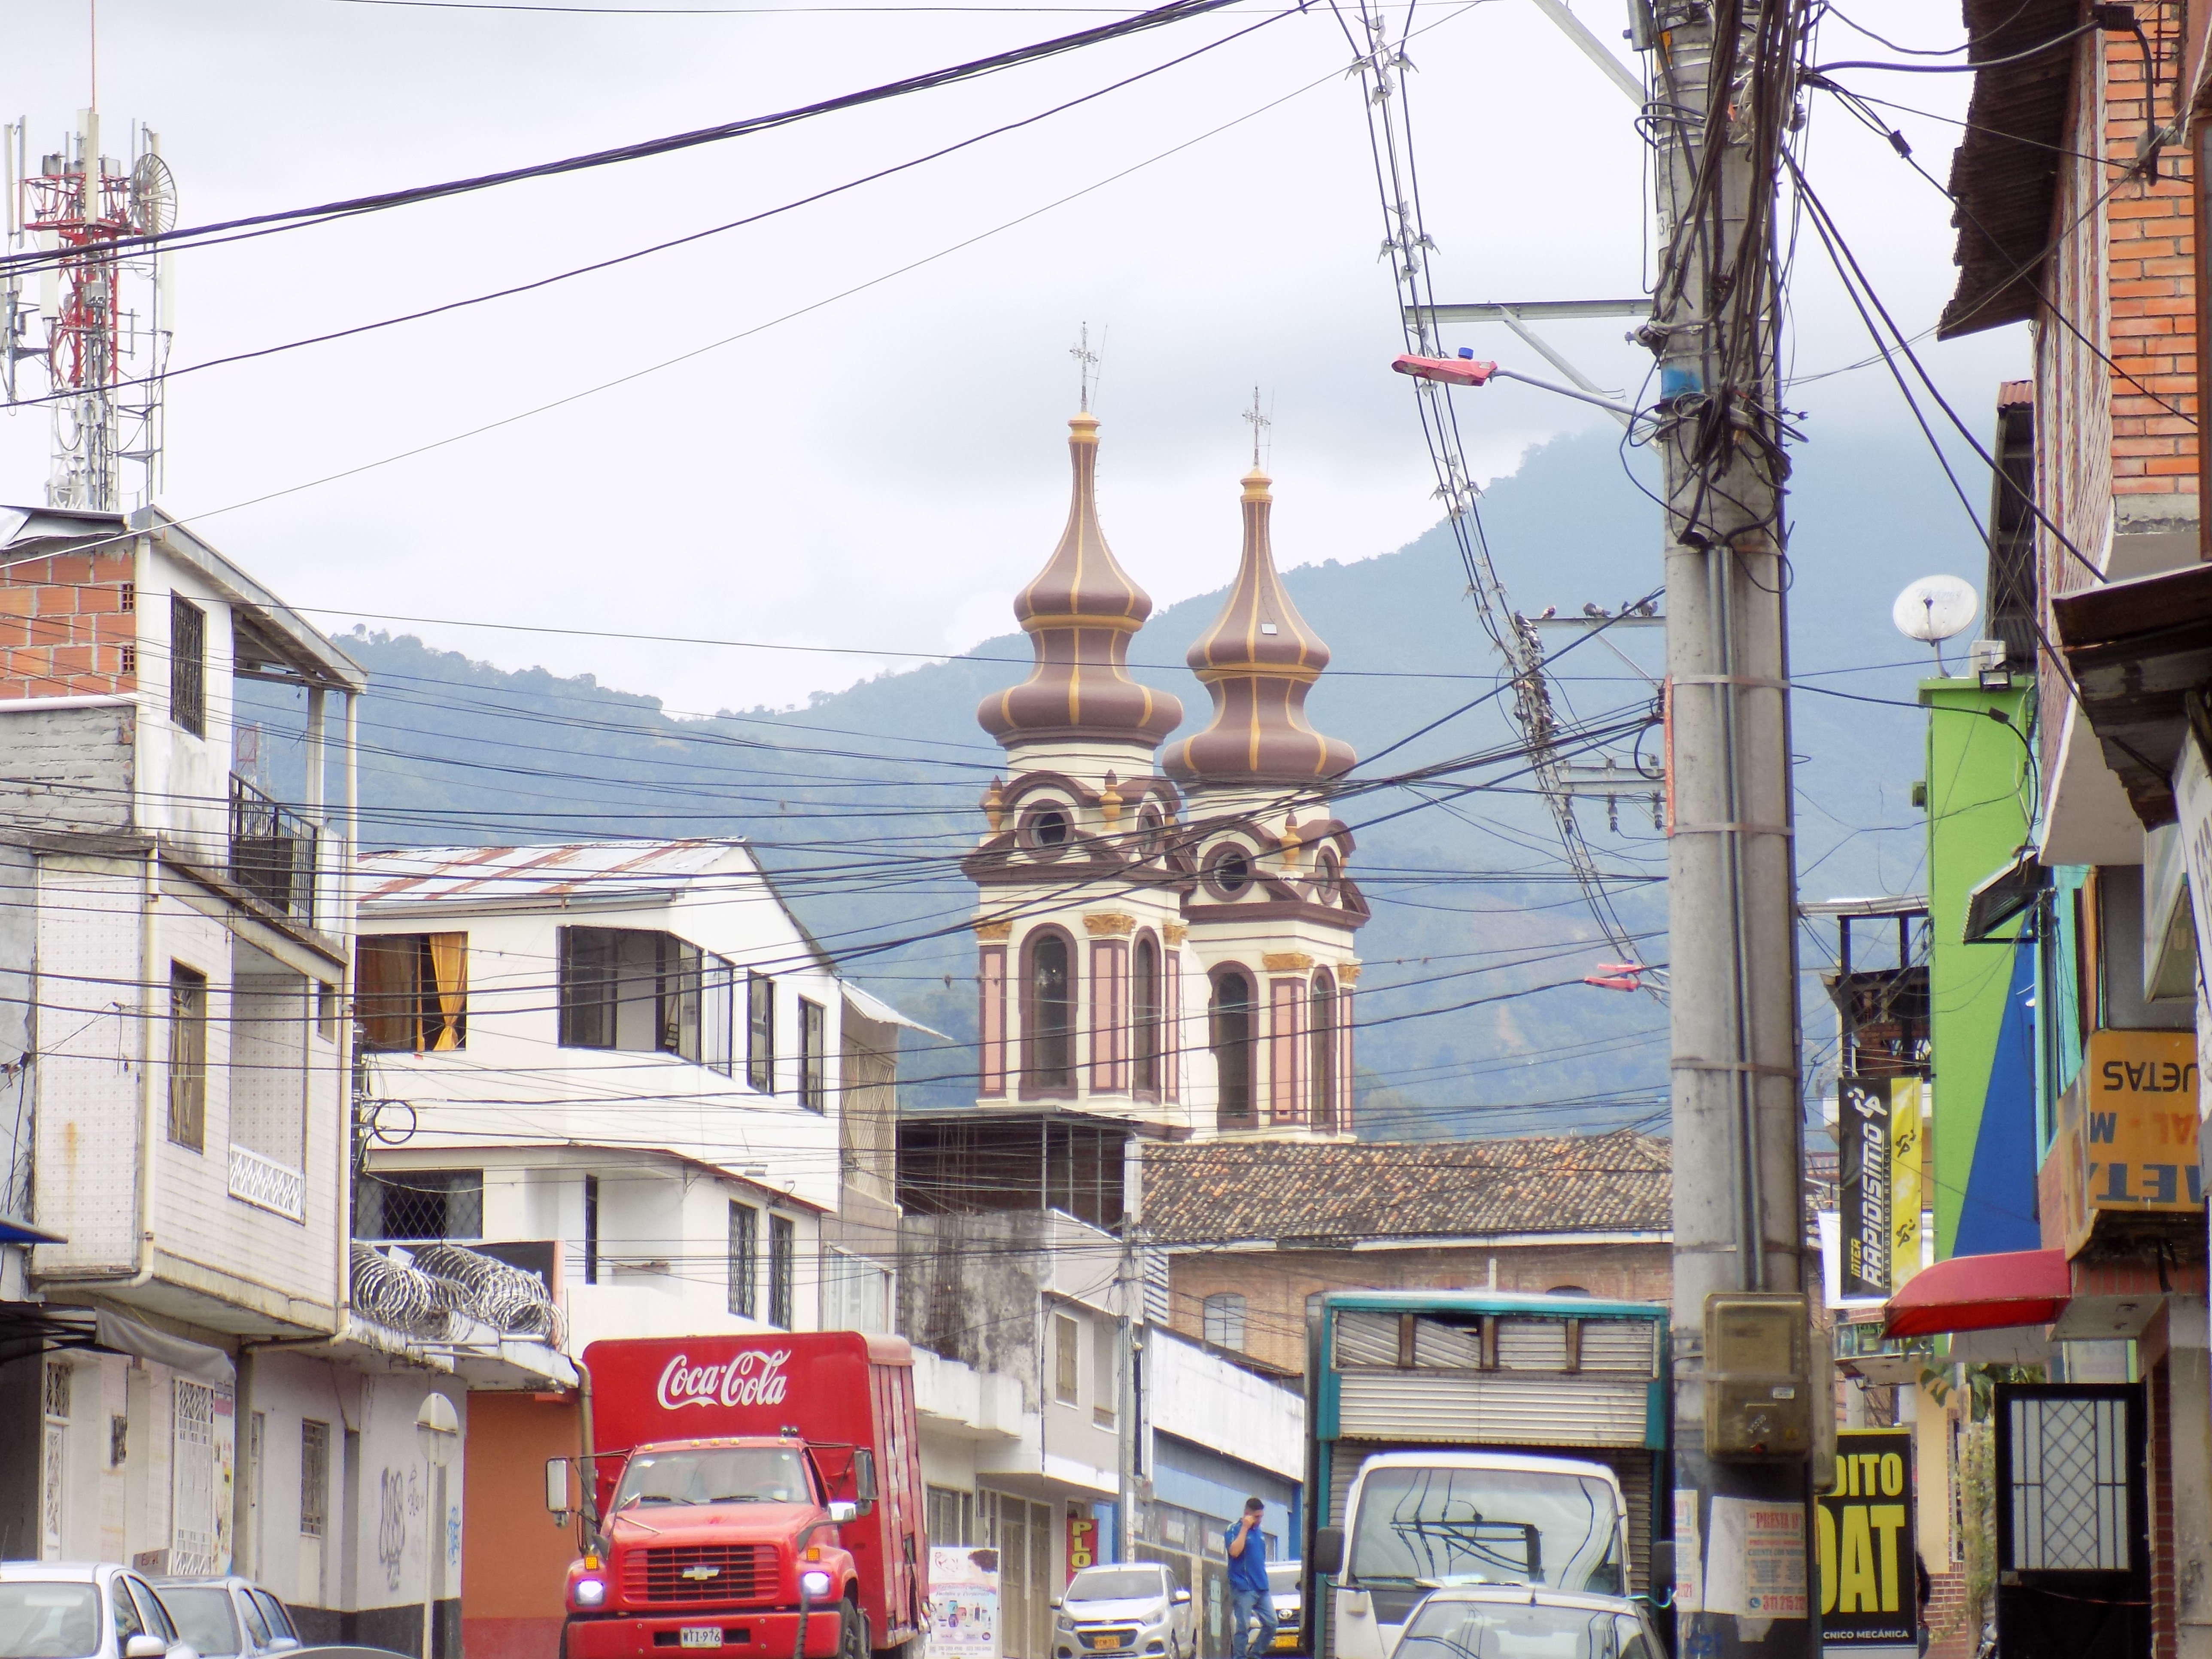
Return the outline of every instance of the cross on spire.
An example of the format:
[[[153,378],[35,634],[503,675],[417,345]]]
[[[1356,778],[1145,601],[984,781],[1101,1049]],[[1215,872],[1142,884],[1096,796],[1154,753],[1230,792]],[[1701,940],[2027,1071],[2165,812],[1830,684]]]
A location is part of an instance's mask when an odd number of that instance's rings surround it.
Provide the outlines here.
[[[1080,325],[1079,341],[1070,349],[1069,355],[1078,363],[1079,378],[1079,410],[1088,413],[1088,402],[1096,368],[1100,360],[1099,356],[1089,349],[1087,320]]]
[[[1265,430],[1272,426],[1272,419],[1263,412],[1260,388],[1255,386],[1252,407],[1241,417],[1252,426],[1253,443],[1253,466],[1255,471],[1261,467],[1262,440]]]

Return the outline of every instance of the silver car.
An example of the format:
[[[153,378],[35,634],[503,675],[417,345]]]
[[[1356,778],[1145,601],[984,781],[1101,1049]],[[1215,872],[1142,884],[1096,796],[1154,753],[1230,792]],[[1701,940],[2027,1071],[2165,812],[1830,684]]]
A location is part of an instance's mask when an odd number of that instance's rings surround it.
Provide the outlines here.
[[[1142,1562],[1087,1567],[1074,1574],[1063,1597],[1056,1599],[1054,1643],[1055,1659],[1087,1659],[1087,1656],[1101,1655],[1133,1659],[1192,1659],[1197,1651],[1190,1591],[1178,1587],[1166,1566]]]
[[[1516,1659],[1519,1656],[1542,1654],[1548,1659],[1667,1659],[1667,1651],[1643,1604],[1629,1598],[1532,1586],[1490,1585],[1437,1589],[1411,1613],[1393,1659]]]
[[[233,1575],[221,1577],[164,1577],[153,1581],[155,1589],[183,1636],[204,1659],[261,1659],[261,1656],[289,1652],[303,1645],[289,1613],[277,1598],[247,1578]]]
[[[144,1577],[117,1565],[0,1561],[0,1659],[199,1659],[195,1650],[182,1639],[172,1617]]]

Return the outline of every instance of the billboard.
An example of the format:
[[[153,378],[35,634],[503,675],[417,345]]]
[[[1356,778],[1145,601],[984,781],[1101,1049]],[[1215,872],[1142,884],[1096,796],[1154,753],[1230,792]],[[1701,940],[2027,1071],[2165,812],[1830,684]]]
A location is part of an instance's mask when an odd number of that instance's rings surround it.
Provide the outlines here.
[[[1853,1659],[1917,1659],[1918,1611],[1911,1430],[1839,1431],[1837,1438],[1837,1480],[1832,1491],[1818,1495],[1815,1515],[1823,1653]]]
[[[1844,1297],[1887,1297],[1891,1289],[1892,1221],[1891,1079],[1844,1079],[1840,1083],[1838,1125],[1841,1289]]]

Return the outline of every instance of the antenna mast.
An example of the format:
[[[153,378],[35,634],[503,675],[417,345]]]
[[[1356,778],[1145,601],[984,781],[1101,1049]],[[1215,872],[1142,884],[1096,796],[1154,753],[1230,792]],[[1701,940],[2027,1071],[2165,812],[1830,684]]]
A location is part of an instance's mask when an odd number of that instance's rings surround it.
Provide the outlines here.
[[[25,120],[4,127],[8,242],[12,252],[29,244],[50,258],[35,264],[40,290],[35,307],[24,304],[20,267],[11,267],[0,289],[0,392],[9,404],[43,401],[52,408],[53,440],[46,501],[52,506],[114,513],[148,504],[161,482],[162,381],[172,343],[166,263],[156,245],[123,252],[118,239],[164,233],[176,222],[175,186],[153,131],[134,123],[129,164],[101,154],[99,112],[87,109],[64,149],[42,155],[37,173],[29,171]],[[19,380],[18,365],[27,359],[44,364],[45,389],[27,392]],[[138,488],[126,498],[121,464],[139,466]]]

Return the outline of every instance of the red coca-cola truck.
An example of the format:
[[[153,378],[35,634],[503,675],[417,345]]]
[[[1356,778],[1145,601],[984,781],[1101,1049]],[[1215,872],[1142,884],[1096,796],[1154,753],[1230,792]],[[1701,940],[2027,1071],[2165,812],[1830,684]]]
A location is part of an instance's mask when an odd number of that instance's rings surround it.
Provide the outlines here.
[[[908,1344],[896,1337],[831,1332],[597,1341],[584,1352],[586,1456],[548,1463],[548,1506],[564,1516],[580,1507],[584,1553],[567,1572],[562,1659],[655,1659],[665,1649],[718,1649],[729,1659],[864,1659],[919,1648],[926,1626],[927,1550]]]

